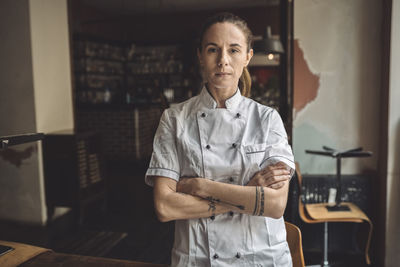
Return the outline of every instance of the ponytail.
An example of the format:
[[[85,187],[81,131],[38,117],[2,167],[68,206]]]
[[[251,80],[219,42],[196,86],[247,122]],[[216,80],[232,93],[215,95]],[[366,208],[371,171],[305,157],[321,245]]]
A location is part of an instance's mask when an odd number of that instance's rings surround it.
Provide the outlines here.
[[[243,96],[248,97],[250,97],[251,91],[251,77],[247,67],[244,67],[242,74],[239,80],[239,87]]]

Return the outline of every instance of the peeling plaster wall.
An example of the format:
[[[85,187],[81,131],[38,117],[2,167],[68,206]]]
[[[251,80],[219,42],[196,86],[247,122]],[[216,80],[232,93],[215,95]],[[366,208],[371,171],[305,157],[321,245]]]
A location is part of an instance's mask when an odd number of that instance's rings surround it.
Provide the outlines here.
[[[64,129],[73,127],[68,32],[67,9],[66,0],[55,1],[51,0],[1,0],[0,5],[0,104],[0,136],[36,132],[45,132]],[[36,142],[11,147],[5,150],[0,150],[0,219],[35,224],[44,224],[46,220],[46,212],[41,148],[40,143]]]
[[[304,54],[300,47],[297,38],[294,42],[294,68],[296,71],[296,75],[294,75],[294,83],[296,86],[296,92],[301,92],[294,95],[294,107],[293,105],[294,112],[294,116],[303,109],[311,102],[314,101],[317,96],[320,83],[320,79],[319,75],[312,73],[305,59]]]
[[[399,75],[400,71],[400,1],[396,0],[392,2],[391,45],[389,95],[388,148],[388,165],[387,188],[387,205],[386,250],[386,267],[392,267],[399,266],[400,258],[400,198],[400,111],[400,107],[399,103],[400,95],[400,79]]]
[[[302,109],[295,110],[293,127],[293,145],[295,157],[300,164],[303,173],[315,174],[326,173],[334,174],[336,170],[335,160],[328,158],[305,154],[304,149],[321,149],[323,144],[340,149],[346,149],[361,146],[365,149],[378,152],[378,123],[380,75],[380,53],[381,5],[380,1],[368,0],[296,0],[294,4],[294,34],[300,49],[296,53],[302,52],[310,73],[305,74],[295,68],[294,73],[295,78],[294,91],[294,106]],[[366,169],[377,169],[377,157],[365,159],[345,159],[342,163],[342,172],[346,174],[360,173]],[[318,87],[309,90],[316,93],[316,97],[311,99],[308,103],[298,103],[299,99],[298,94],[304,94],[304,87],[309,85],[300,84],[304,79],[295,75],[307,75],[311,77],[319,77]]]

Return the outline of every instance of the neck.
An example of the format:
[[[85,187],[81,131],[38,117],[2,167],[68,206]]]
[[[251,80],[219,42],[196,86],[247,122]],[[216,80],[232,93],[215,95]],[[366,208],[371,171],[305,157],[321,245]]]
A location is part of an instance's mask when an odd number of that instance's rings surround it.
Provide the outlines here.
[[[217,108],[226,108],[225,101],[226,103],[226,100],[233,96],[236,92],[237,91],[237,87],[235,88],[217,88],[210,86],[207,84],[206,83],[206,87],[216,102],[217,104]]]

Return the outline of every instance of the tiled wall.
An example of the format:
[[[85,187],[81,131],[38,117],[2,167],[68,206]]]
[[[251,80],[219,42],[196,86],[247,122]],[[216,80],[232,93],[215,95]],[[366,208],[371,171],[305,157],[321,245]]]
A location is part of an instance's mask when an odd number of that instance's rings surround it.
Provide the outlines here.
[[[94,131],[98,132],[102,135],[103,145],[103,154],[107,160],[134,160],[145,159],[151,156],[153,138],[161,116],[162,110],[160,107],[144,107],[128,109],[114,110],[81,110],[77,111],[77,127],[78,131]]]

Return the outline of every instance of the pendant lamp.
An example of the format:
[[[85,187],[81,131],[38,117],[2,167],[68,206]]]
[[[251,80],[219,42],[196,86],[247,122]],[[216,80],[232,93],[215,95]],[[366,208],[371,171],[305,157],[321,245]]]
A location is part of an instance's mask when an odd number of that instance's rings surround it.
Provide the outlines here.
[[[256,54],[257,53],[269,55],[268,56],[269,59],[272,59],[275,54],[283,54],[284,50],[281,41],[272,37],[271,31],[271,27],[267,26],[266,30],[262,39],[254,42],[253,48]]]

